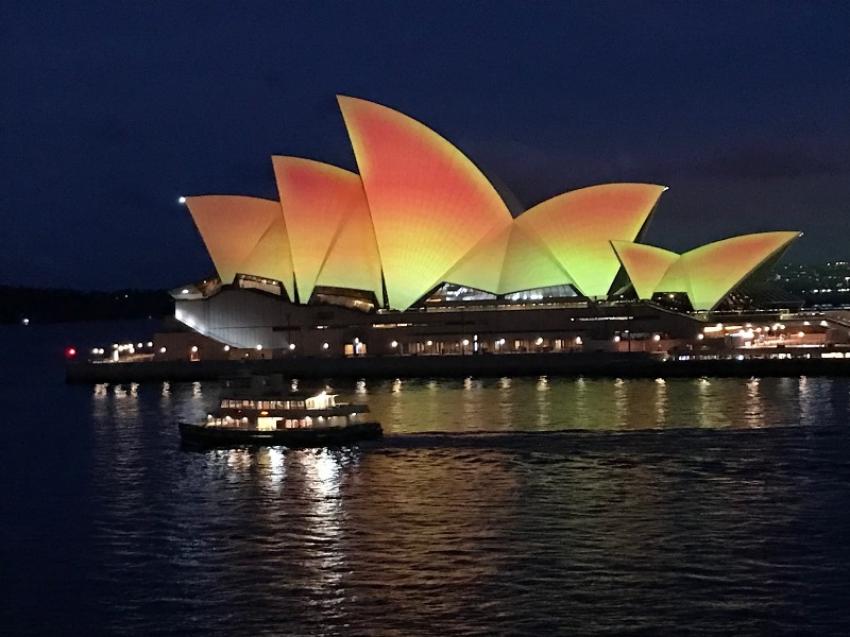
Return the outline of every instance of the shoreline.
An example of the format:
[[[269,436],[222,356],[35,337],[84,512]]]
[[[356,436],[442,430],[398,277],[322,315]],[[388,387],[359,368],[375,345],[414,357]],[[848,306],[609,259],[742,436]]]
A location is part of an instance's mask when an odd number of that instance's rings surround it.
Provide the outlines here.
[[[491,377],[547,375],[622,378],[772,377],[821,376],[850,377],[850,360],[813,358],[777,359],[662,360],[647,354],[589,353],[541,353],[499,355],[370,357],[333,359],[329,358],[299,357],[259,360],[158,361],[113,363],[70,362],[66,364],[66,383],[114,383],[168,381],[186,382],[212,380],[246,374],[277,374],[306,379],[343,378]]]

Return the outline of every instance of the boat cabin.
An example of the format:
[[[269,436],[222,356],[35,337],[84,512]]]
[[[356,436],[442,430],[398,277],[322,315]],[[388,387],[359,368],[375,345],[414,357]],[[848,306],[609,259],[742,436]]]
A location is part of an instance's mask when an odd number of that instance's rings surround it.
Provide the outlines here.
[[[227,384],[223,390],[219,408],[207,417],[207,427],[229,427],[264,430],[303,428],[310,427],[341,427],[361,422],[368,411],[367,406],[336,402],[337,395],[324,390],[304,391],[289,387],[283,390],[277,384],[256,382],[248,384]]]

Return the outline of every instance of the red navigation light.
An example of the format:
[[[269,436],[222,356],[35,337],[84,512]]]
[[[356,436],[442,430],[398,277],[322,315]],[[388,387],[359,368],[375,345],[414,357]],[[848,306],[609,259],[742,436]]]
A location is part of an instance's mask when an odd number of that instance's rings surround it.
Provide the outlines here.
[[[77,353],[77,350],[73,347],[68,347],[65,351],[65,353],[66,357],[70,359],[75,357]]]

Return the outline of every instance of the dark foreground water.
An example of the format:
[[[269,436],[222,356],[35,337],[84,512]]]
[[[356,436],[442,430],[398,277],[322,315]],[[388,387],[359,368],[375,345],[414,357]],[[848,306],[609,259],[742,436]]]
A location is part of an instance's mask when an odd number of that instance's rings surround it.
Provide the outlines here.
[[[849,634],[850,626],[850,382],[815,378],[728,380],[625,381],[548,378],[393,381],[335,385],[350,400],[368,400],[390,434],[379,444],[338,451],[237,450],[202,453],[180,451],[174,421],[203,416],[216,399],[216,385],[64,386],[58,354],[64,344],[102,344],[110,326],[68,326],[59,328],[0,328],[0,406],[3,414],[0,462],[0,634],[236,634],[240,635],[617,634]],[[146,325],[125,325],[116,333],[144,336]]]

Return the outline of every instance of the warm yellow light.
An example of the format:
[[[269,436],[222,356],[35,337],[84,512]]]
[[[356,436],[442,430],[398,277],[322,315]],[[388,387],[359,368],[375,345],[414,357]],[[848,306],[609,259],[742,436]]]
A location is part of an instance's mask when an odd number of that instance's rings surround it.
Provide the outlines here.
[[[191,352],[193,353],[197,353],[198,351],[198,347],[196,346],[192,346],[191,348]]]
[[[398,346],[398,342],[394,340],[390,343],[390,344],[392,348],[397,348]]]
[[[256,346],[256,350],[259,351],[261,351],[263,348],[262,344],[257,344]]]
[[[229,352],[231,348],[230,347],[229,345],[224,345],[223,349],[225,352]]]
[[[583,341],[581,337],[579,336],[578,335],[575,339],[575,344],[578,345],[582,345]]]

